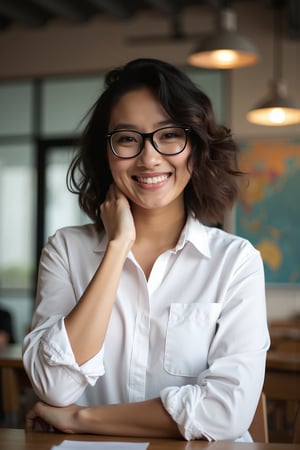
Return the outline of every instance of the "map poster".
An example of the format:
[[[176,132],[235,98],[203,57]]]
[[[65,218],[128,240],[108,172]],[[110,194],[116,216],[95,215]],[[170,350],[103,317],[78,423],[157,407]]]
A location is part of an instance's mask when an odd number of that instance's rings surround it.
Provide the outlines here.
[[[280,138],[268,139],[263,138],[239,141],[240,151],[240,168],[249,175],[243,184],[242,191],[236,210],[236,234],[246,238],[260,251],[263,259],[265,271],[266,283],[300,283],[300,137],[286,139]]]

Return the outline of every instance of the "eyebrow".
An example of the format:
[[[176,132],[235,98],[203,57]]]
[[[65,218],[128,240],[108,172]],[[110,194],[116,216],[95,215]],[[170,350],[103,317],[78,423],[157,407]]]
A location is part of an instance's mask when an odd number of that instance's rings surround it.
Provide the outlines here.
[[[124,129],[129,130],[135,130],[137,127],[134,125],[129,123],[121,122],[122,123],[118,123],[116,127],[114,127],[114,129],[115,131]],[[170,119],[166,119],[161,121],[156,124],[158,127],[162,127],[170,125],[170,126],[175,125],[175,122]]]

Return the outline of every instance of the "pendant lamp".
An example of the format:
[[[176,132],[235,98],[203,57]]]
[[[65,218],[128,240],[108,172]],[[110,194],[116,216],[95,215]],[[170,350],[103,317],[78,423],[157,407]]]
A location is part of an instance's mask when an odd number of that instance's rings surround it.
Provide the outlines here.
[[[273,79],[269,84],[269,91],[267,96],[247,113],[246,117],[249,122],[259,125],[272,126],[282,126],[300,123],[300,108],[295,105],[287,96],[287,88],[282,77],[282,49],[283,39],[282,35],[283,25],[282,21],[283,15],[281,9],[274,7],[274,21],[273,46],[274,70]]]
[[[221,8],[218,18],[218,29],[216,33],[204,39],[196,49],[189,55],[187,60],[189,64],[198,67],[217,69],[229,69],[238,68],[255,64],[259,61],[260,57],[258,52],[254,45],[246,38],[236,32],[236,13],[230,8]]]

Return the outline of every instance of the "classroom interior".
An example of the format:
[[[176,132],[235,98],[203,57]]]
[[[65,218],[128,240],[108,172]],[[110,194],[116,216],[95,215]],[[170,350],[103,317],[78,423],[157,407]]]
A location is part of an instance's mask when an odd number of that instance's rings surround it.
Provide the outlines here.
[[[299,237],[300,201],[300,119],[296,124],[281,126],[256,125],[247,120],[247,113],[268,94],[272,80],[277,76],[284,80],[288,98],[300,109],[300,3],[296,0],[193,0],[129,1],[123,0],[74,2],[65,0],[54,2],[37,1],[27,1],[13,11],[13,2],[0,1],[0,283],[0,309],[9,312],[12,320],[13,344],[19,346],[30,325],[34,302],[38,260],[42,247],[49,236],[62,226],[90,221],[79,209],[76,198],[66,190],[65,174],[86,119],[85,115],[103,88],[105,71],[135,58],[147,57],[165,60],[183,69],[212,99],[217,120],[231,129],[242,150],[246,149],[251,156],[243,161],[252,176],[253,190],[224,217],[224,230],[250,238],[262,252],[265,266],[267,311],[272,343],[270,351],[283,356],[284,362],[279,368],[274,357],[268,370],[285,374],[271,383],[267,397],[269,436],[272,442],[291,442],[295,431],[296,414],[299,409],[299,388],[275,398],[281,383],[289,383],[288,372],[292,374],[292,386],[296,386],[300,379],[300,241]],[[259,61],[251,66],[229,69],[195,67],[188,62],[188,56],[200,41],[215,30],[219,11],[229,7],[235,11],[237,30],[254,44],[259,54]],[[22,425],[24,405],[31,396],[30,387],[25,384],[21,388],[20,416],[16,425]],[[279,37],[274,11],[281,7],[282,31]]]

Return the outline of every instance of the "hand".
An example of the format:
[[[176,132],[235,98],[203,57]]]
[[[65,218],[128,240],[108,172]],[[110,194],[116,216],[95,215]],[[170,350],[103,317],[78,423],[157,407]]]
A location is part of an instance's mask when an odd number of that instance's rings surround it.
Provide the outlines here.
[[[128,200],[115,184],[113,183],[110,187],[107,193],[106,198],[100,207],[101,216],[109,241],[116,240],[126,241],[130,242],[130,247],[132,246],[136,238],[136,232],[133,218]]]
[[[79,429],[77,418],[77,414],[81,407],[75,404],[65,407],[56,407],[50,406],[42,402],[37,402],[29,411],[26,416],[26,430],[29,431],[40,430],[45,431],[49,431],[53,428],[65,433],[74,433],[83,431]]]

